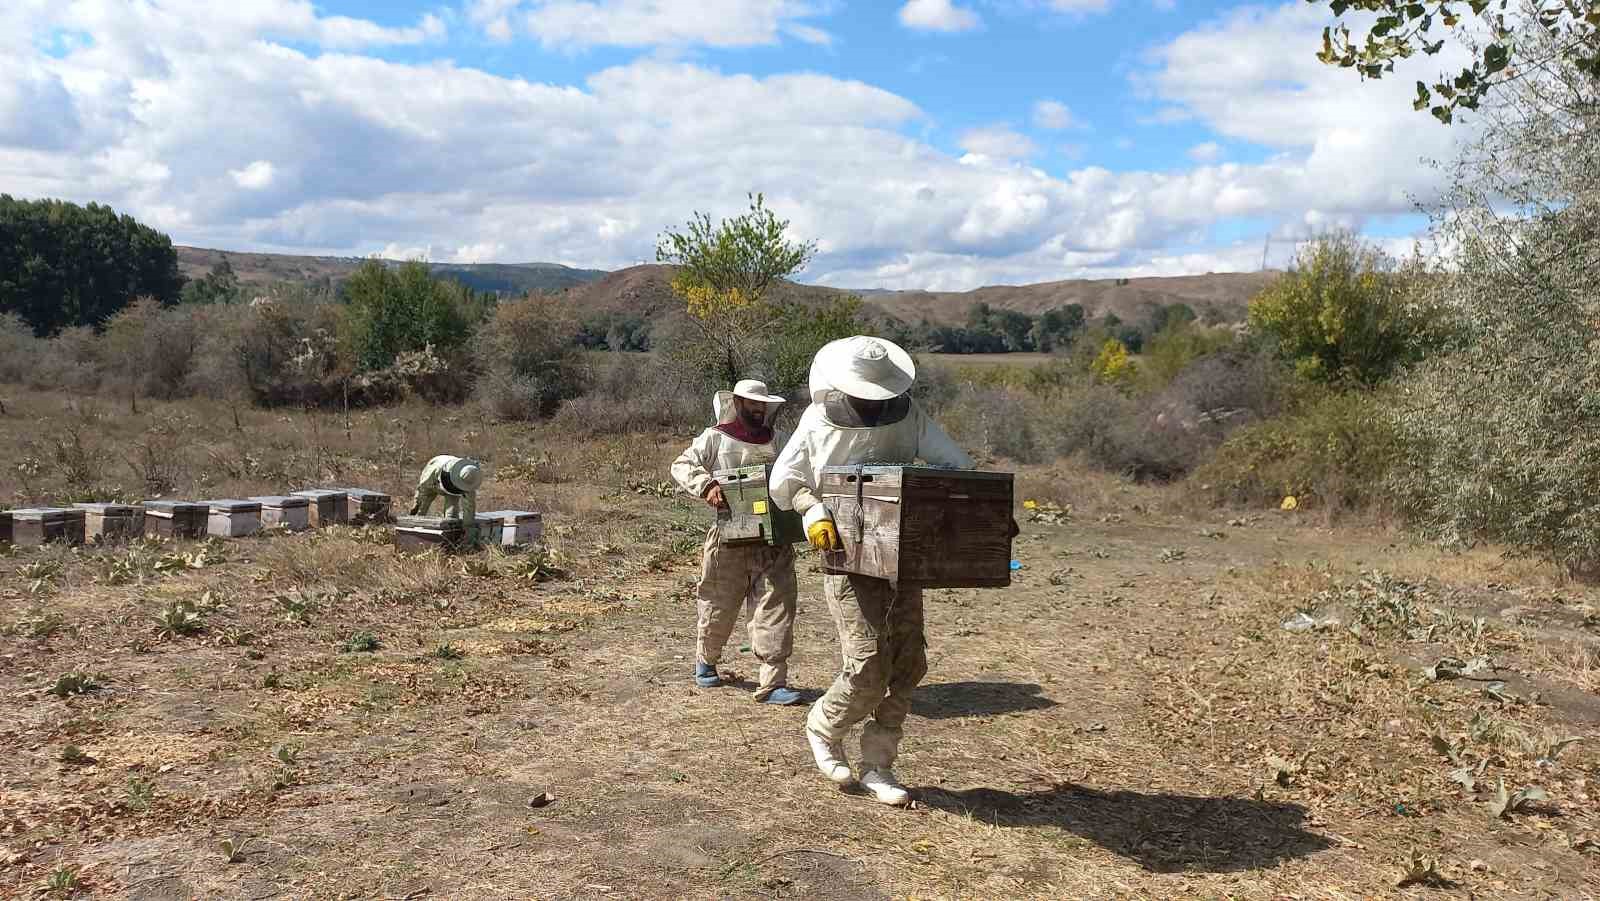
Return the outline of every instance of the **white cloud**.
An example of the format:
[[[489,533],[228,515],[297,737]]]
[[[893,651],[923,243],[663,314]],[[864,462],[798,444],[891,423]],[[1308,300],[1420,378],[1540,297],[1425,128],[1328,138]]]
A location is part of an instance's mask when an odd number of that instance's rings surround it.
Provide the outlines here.
[[[1187,153],[1190,158],[1198,162],[1207,163],[1213,162],[1221,158],[1223,154],[1223,149],[1219,143],[1207,141],[1196,145],[1190,148]]]
[[[898,14],[899,20],[905,27],[917,30],[948,32],[959,32],[977,28],[981,23],[980,17],[970,9],[957,6],[949,0],[909,0],[900,9]]]
[[[807,0],[475,0],[468,15],[493,37],[504,40],[517,30],[532,36],[546,47],[571,49],[593,46],[657,47],[739,47],[775,44],[786,34],[813,45],[830,43],[828,32],[800,21],[820,15],[820,8]]]
[[[752,189],[823,249],[805,278],[853,287],[958,287],[1100,274],[1256,267],[1260,250],[1206,247],[1213,227],[1243,216],[1295,227],[1410,211],[1410,195],[1427,196],[1434,178],[1393,148],[1424,146],[1449,132],[1388,95],[1389,81],[1361,84],[1346,73],[1300,62],[1321,28],[1295,8],[1253,13],[1186,34],[1156,50],[1139,82],[1152,104],[1190,116],[1225,142],[1265,142],[1277,155],[1257,165],[1220,162],[1183,172],[1114,171],[1093,165],[1054,175],[1022,162],[1040,151],[1025,136],[998,124],[961,135],[962,157],[912,136],[930,120],[913,102],[869,84],[820,74],[742,75],[648,57],[599,71],[577,84],[534,84],[440,61],[401,63],[353,53],[303,52],[278,43],[300,5],[292,0],[238,0],[216,8],[228,27],[195,27],[198,0],[132,4],[120,0],[24,6],[22,38],[0,32],[0,166],[9,193],[109,203],[169,231],[182,244],[293,252],[512,261],[547,260],[610,268],[649,258],[658,232],[700,209],[719,217],[739,212]],[[59,30],[85,32],[93,39],[57,59],[41,51],[32,38]],[[73,119],[50,141],[17,142],[15,123],[43,122],[65,110]],[[528,13],[527,3],[479,9],[486,21]],[[1258,47],[1268,60],[1259,66],[1235,52],[1238,46]]]
[[[1079,124],[1067,106],[1059,101],[1047,99],[1035,102],[1033,110],[1033,120],[1035,127],[1051,130],[1062,130],[1073,127]]]
[[[988,158],[1002,160],[1025,158],[1034,155],[1038,150],[1029,138],[1005,126],[996,125],[971,129],[958,136],[958,146],[968,153]]]
[[[229,174],[237,185],[248,190],[259,190],[269,187],[273,181],[274,167],[269,161],[257,160],[241,169],[229,170]]]

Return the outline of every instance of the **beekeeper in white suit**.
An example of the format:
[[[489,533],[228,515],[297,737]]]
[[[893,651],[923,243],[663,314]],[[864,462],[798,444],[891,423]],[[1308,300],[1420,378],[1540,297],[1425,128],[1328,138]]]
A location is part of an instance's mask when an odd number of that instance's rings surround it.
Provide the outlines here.
[[[761,664],[755,700],[768,704],[791,705],[801,702],[800,694],[787,686],[788,660],[792,652],[797,593],[793,547],[761,544],[722,546],[716,522],[706,536],[698,594],[697,656],[694,677],[697,684],[708,689],[723,684],[717,668],[742,606],[748,606],[748,626],[751,648]],[[671,476],[680,489],[718,510],[728,506],[713,474],[717,471],[774,462],[787,437],[772,424],[785,398],[770,394],[765,382],[747,378],[738,382],[731,391],[718,391],[712,399],[717,424],[703,431],[671,465]]]
[[[434,500],[442,496],[444,503],[441,516],[460,518],[469,541],[477,542],[475,519],[476,494],[482,483],[482,470],[478,461],[471,458],[440,454],[430,459],[420,474],[413,505],[410,510],[411,515],[426,515]]]
[[[825,345],[815,356],[810,375],[811,403],[773,468],[768,492],[779,507],[802,513],[810,542],[819,549],[839,549],[839,533],[816,492],[822,468],[832,465],[926,463],[956,468],[973,468],[973,460],[906,394],[914,383],[915,367],[908,353],[890,341],[857,335]],[[843,668],[825,695],[811,707],[805,729],[818,769],[841,786],[853,780],[842,742],[852,726],[870,717],[862,731],[860,783],[880,802],[903,806],[910,798],[892,771],[914,688],[927,672],[921,589],[898,588],[888,581],[860,575],[824,575],[825,596],[840,633]]]

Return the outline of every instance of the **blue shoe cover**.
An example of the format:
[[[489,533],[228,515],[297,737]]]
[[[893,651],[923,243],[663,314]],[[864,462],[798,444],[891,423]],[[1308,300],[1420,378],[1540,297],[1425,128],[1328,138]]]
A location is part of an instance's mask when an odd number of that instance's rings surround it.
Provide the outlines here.
[[[713,688],[722,685],[722,680],[714,665],[697,662],[694,675],[695,681],[700,687]]]

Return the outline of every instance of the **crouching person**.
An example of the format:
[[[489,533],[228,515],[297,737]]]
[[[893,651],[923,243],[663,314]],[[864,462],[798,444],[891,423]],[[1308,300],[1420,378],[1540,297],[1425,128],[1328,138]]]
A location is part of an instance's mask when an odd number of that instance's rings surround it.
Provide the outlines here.
[[[742,607],[747,607],[750,645],[761,664],[755,699],[768,704],[792,705],[800,702],[800,694],[787,686],[788,660],[792,652],[797,590],[793,549],[789,546],[748,545],[722,546],[717,523],[713,523],[705,542],[701,577],[698,587],[698,631],[695,682],[708,689],[723,684],[717,667]],[[785,437],[771,425],[784,399],[769,394],[765,382],[748,379],[739,381],[732,391],[717,392],[712,401],[718,424],[705,430],[672,464],[671,474],[678,487],[719,511],[727,506],[713,472],[774,462]]]
[[[770,474],[769,494],[779,508],[801,512],[811,544],[820,550],[841,548],[838,532],[817,492],[822,468],[833,465],[926,463],[955,468],[973,468],[973,461],[908,396],[916,372],[910,356],[894,343],[871,337],[858,336],[829,343],[816,354],[810,376],[812,400]],[[853,725],[866,720],[860,740],[860,783],[881,803],[904,806],[910,797],[892,771],[914,690],[927,671],[922,591],[914,588],[900,588],[887,580],[852,574],[825,574],[824,595],[838,628],[844,667],[824,696],[811,706],[805,731],[819,770],[841,786],[853,781],[843,742]]]

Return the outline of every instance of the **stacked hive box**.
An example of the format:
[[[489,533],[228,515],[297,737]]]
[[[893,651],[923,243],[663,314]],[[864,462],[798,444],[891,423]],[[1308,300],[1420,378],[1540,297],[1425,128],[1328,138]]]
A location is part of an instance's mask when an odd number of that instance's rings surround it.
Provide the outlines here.
[[[309,489],[293,492],[293,496],[306,498],[309,502],[308,509],[308,525],[314,529],[348,522],[348,496],[343,490]]]
[[[346,509],[346,521],[354,526],[369,523],[385,523],[390,521],[391,500],[389,494],[357,488],[333,488],[347,496]]]
[[[261,516],[262,506],[260,502],[235,499],[218,499],[204,502],[209,510],[207,533],[213,536],[227,538],[240,537],[253,534],[261,529]]]
[[[209,507],[203,503],[180,501],[144,501],[144,533],[152,537],[182,539],[199,538],[207,533]]]
[[[263,528],[279,528],[294,531],[306,530],[309,526],[309,515],[310,499],[300,496],[253,496],[248,499],[261,504],[261,524]]]
[[[73,507],[85,512],[85,540],[117,541],[130,539],[142,535],[144,527],[144,508],[129,505],[108,503],[77,503]]]
[[[838,529],[843,549],[823,554],[825,572],[858,574],[884,579],[905,587],[1002,587],[1010,584],[1013,474],[925,467],[921,466],[825,466],[820,481],[820,494]]]
[[[539,541],[542,537],[542,517],[540,513],[528,511],[500,510],[477,515],[480,521],[486,519],[491,520],[487,528],[480,532],[480,539],[486,544],[497,543],[507,547],[526,546]]]
[[[49,542],[61,541],[71,544],[82,544],[85,540],[85,510],[58,508],[25,508],[11,511],[12,519],[12,541],[19,546],[40,546]]]

